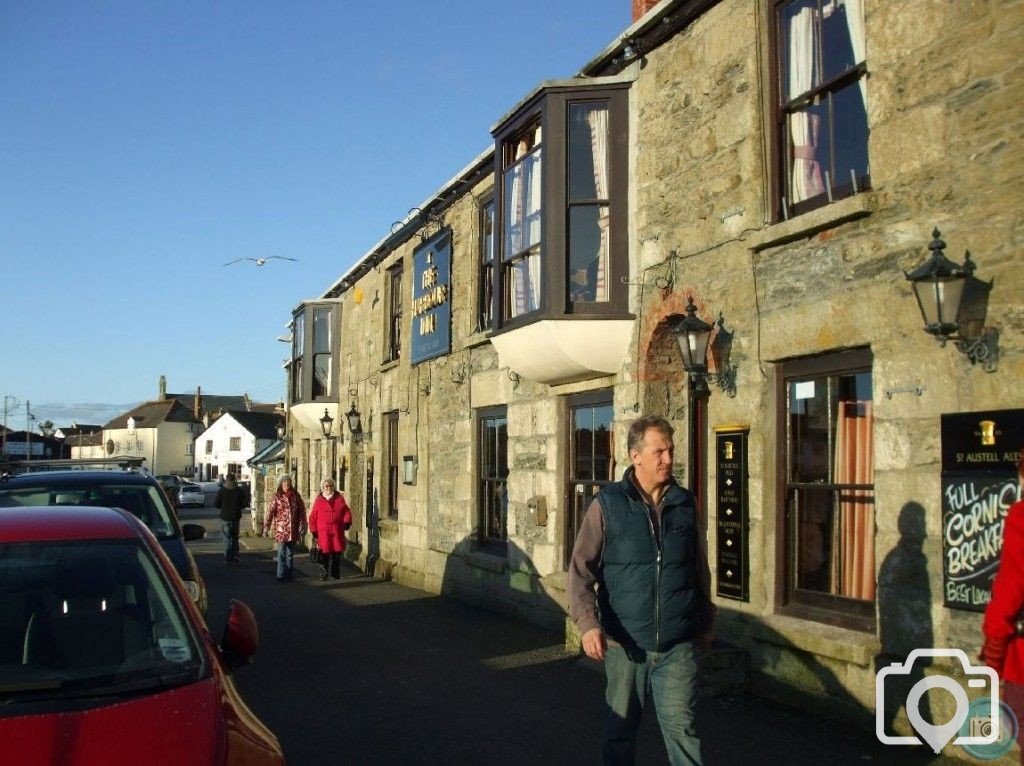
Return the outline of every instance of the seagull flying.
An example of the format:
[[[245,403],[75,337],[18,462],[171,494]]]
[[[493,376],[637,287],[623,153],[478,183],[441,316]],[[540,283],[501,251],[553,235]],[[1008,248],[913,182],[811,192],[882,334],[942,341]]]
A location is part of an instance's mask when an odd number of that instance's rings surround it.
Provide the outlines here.
[[[245,261],[251,261],[255,263],[257,267],[261,267],[269,260],[277,259],[291,261],[295,261],[298,259],[281,256],[273,255],[271,256],[258,258],[248,257],[239,258],[222,265],[226,266]]]

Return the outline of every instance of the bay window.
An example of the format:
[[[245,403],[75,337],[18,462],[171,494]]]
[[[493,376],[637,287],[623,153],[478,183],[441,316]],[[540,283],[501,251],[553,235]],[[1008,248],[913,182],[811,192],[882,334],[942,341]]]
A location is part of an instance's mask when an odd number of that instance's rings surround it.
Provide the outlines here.
[[[335,365],[337,358],[337,341],[338,335],[333,326],[336,316],[336,305],[331,303],[310,303],[302,305],[293,315],[291,325],[292,331],[292,356],[289,366],[289,388],[291,404],[298,404],[332,400],[338,395],[333,389],[336,385]]]
[[[628,270],[626,205],[627,201],[628,84],[544,87],[495,129],[498,248],[499,252],[493,330],[512,329],[541,320],[593,315],[599,318],[628,313],[628,295],[622,280]]]

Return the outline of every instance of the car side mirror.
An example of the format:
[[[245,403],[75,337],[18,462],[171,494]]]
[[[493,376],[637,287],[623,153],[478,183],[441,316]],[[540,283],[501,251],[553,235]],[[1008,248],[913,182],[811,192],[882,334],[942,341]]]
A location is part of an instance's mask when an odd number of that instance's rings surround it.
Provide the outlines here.
[[[202,525],[191,523],[186,523],[181,526],[185,542],[204,539],[206,535],[206,529]]]
[[[259,631],[254,613],[246,604],[237,600],[231,600],[221,646],[221,650],[226,666],[230,669],[239,667],[250,662],[259,645]]]

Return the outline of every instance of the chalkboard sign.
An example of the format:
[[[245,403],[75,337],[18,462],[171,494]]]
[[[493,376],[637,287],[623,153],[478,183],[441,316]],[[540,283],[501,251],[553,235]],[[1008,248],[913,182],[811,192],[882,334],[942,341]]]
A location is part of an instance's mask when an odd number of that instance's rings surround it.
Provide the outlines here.
[[[1002,547],[1004,523],[1009,507],[1019,499],[1017,467],[1024,438],[1024,410],[1006,410],[942,415],[941,420],[942,450],[942,489],[943,573],[944,603],[946,607],[982,612],[991,598],[991,585],[999,564]]]
[[[717,582],[716,595],[744,601],[749,601],[748,484],[747,465],[747,430],[728,430],[716,429],[716,493],[717,497],[716,544],[716,568]]]

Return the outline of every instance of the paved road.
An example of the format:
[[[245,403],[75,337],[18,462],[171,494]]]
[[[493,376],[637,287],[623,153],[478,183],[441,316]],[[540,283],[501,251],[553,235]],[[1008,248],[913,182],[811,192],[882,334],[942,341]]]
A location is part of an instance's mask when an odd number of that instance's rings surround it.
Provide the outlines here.
[[[228,598],[240,598],[256,610],[262,642],[254,664],[237,672],[236,681],[249,705],[278,734],[290,764],[479,764],[490,766],[533,764],[599,764],[603,677],[593,663],[563,653],[561,636],[419,591],[365,577],[353,568],[344,569],[342,579],[321,584],[305,556],[299,556],[296,582],[282,585],[276,581],[267,540],[248,540],[239,565],[223,564],[218,523],[208,510],[182,512],[184,519],[204,522],[210,530],[209,538],[192,545],[210,592],[210,623],[216,635],[222,629]],[[928,757],[923,748],[883,747],[871,736],[755,699],[719,698],[700,702],[706,764],[925,764],[954,763]],[[638,763],[659,766],[668,763],[651,710],[642,727]]]

